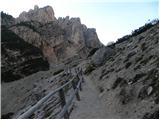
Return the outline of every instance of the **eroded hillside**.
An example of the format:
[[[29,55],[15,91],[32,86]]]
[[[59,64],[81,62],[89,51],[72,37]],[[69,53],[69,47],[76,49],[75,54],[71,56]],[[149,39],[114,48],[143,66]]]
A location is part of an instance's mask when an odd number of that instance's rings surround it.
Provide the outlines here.
[[[110,51],[109,49],[102,50],[108,52],[106,54],[115,52],[115,54],[110,54],[109,56],[105,55],[104,56],[100,55],[96,55],[96,53],[92,56],[86,71],[89,77],[95,84],[99,93],[100,97],[103,101],[106,108],[106,113],[113,115],[111,118],[122,118],[158,118],[159,112],[159,76],[159,35],[159,27],[158,22],[157,24],[141,33],[124,40],[108,47],[114,51]],[[96,62],[91,59],[97,58],[99,62],[103,61],[103,65],[95,67]],[[96,52],[98,53],[100,51],[100,50]]]
[[[24,77],[37,72],[40,71],[48,70],[49,69],[49,65],[48,61],[44,58],[42,53],[41,50],[26,42],[14,33],[6,28],[4,25],[1,29],[2,41],[1,39],[2,53],[2,64],[1,68],[2,72],[1,71],[2,78],[2,82],[10,82],[15,80],[19,80],[20,78],[24,78]]]

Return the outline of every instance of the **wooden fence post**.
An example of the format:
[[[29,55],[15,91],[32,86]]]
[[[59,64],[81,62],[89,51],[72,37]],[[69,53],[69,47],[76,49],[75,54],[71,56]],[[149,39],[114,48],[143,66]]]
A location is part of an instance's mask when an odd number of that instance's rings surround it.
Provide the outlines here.
[[[74,80],[72,82],[73,89],[76,90],[76,84]],[[77,90],[76,97],[78,101],[80,101],[80,97],[78,92]]]
[[[80,82],[80,86],[78,87],[80,87],[80,91],[82,91],[82,87]]]
[[[59,94],[61,102],[61,106],[63,110],[64,105],[65,107],[66,102],[64,93],[63,88],[59,90]],[[67,119],[69,119],[69,114],[67,110],[65,114],[64,113],[64,118]]]
[[[81,73],[77,74],[78,82],[82,79],[82,78],[83,77],[78,75]],[[79,88],[81,92],[82,90],[82,88],[81,83],[80,81],[80,85]]]

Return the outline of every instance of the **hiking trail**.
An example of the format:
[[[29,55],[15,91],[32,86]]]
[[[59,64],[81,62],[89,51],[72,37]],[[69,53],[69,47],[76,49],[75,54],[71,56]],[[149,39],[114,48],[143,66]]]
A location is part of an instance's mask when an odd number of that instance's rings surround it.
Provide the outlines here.
[[[88,77],[84,76],[85,81],[82,86],[82,90],[83,91],[79,92],[81,100],[79,101],[75,101],[75,103],[72,113],[71,111],[70,119],[77,119],[75,118],[82,119],[89,119],[93,118],[91,119],[100,118],[104,118],[108,117],[106,115],[106,109],[99,96],[99,94],[94,84]]]

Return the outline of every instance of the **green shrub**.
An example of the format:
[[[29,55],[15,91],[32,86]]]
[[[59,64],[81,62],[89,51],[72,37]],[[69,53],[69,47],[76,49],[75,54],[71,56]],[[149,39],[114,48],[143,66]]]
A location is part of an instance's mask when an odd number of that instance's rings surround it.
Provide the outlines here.
[[[133,79],[132,82],[136,82],[140,79],[146,75],[146,73],[138,73],[140,74],[136,74]]]
[[[115,81],[112,86],[112,89],[115,89],[124,79],[120,77],[118,77]]]
[[[124,88],[120,90],[119,95],[120,99],[119,99],[121,104],[124,105],[128,103],[132,100],[132,93],[129,91],[128,93]]]
[[[142,45],[141,43],[141,50],[144,51],[147,49],[146,44],[147,43],[143,43]]]
[[[39,33],[39,32],[34,25],[31,24],[33,23],[26,21],[28,22],[21,22],[15,25],[18,26],[23,26],[27,27],[31,29],[35,32]]]
[[[138,66],[135,66],[134,70],[136,70],[141,68],[141,65],[136,65]]]
[[[92,64],[90,64],[86,67],[85,74],[90,74],[94,69],[95,71],[95,66]]]
[[[88,57],[92,56],[98,49],[99,48],[95,48],[93,49],[92,49],[89,53]]]
[[[140,62],[140,64],[145,65],[149,62],[150,59],[149,58],[145,58],[144,60]]]
[[[142,60],[144,55],[141,56],[136,58],[136,63]]]
[[[98,89],[101,94],[104,90],[105,89],[101,86],[98,86]]]
[[[128,62],[125,66],[126,69],[130,67],[132,63],[130,62]]]
[[[148,23],[147,23],[143,26],[138,28],[138,29],[135,30],[130,34],[118,39],[116,42],[116,44],[118,44],[130,39],[130,38],[138,35],[144,32],[154,26],[154,25],[159,23],[159,21],[160,20],[156,19],[152,21]]]
[[[11,119],[14,114],[13,112],[8,112],[10,113],[4,114],[0,117],[3,119]]]

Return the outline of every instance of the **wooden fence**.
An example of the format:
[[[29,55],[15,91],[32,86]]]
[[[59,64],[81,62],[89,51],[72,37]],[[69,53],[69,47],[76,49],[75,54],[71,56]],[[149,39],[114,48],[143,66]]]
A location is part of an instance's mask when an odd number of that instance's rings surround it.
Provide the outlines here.
[[[82,72],[82,69],[76,69],[75,71],[76,75],[69,81],[64,84],[55,90],[51,92],[43,98],[40,100],[33,106],[17,118],[20,119],[25,119],[30,118],[31,115],[39,108],[40,108],[43,103],[49,99],[49,98],[57,93],[58,93],[60,99],[61,109],[61,110],[56,117],[58,119],[65,118],[65,119],[69,118],[70,113],[69,112],[68,110],[70,105],[72,104],[74,98],[76,97],[79,102],[80,100],[79,89],[81,92],[82,88],[82,83],[84,80]],[[72,92],[68,101],[66,101],[64,89],[67,85],[68,86],[71,85],[73,89],[73,92]],[[67,74],[70,74],[71,72],[72,71],[67,71]],[[78,79],[78,80],[75,79],[79,78]]]

